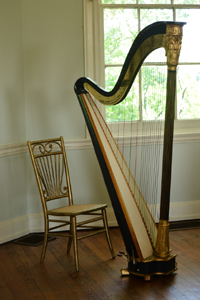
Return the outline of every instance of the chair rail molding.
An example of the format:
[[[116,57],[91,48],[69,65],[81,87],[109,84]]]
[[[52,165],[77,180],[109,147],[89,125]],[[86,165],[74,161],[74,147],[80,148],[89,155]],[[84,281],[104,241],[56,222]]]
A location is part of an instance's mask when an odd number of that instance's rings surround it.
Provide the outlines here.
[[[198,130],[188,130],[180,131],[180,130],[174,133],[174,144],[189,143],[193,143],[200,142],[200,131]],[[20,154],[28,152],[27,142],[23,142],[15,143],[12,144],[0,145],[0,157],[8,156],[11,155]],[[89,149],[93,148],[93,146],[90,138],[85,138],[87,139],[72,139],[70,140],[66,139],[64,140],[65,146],[67,150],[76,150]]]
[[[0,157],[8,156],[11,155],[20,154],[28,152],[27,142],[19,142],[21,143],[16,143],[4,145],[0,145]],[[90,139],[75,139],[73,140],[65,140],[65,145],[66,149],[70,150],[72,149],[74,150],[89,149],[93,148],[92,143]]]

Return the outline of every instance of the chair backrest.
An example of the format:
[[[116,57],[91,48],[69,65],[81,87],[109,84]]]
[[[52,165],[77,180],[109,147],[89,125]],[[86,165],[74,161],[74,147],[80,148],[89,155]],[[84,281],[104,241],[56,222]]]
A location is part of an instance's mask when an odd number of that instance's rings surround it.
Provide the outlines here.
[[[37,181],[44,210],[46,210],[46,201],[54,200],[59,198],[68,197],[69,201],[69,205],[73,204],[71,189],[69,173],[67,161],[64,144],[63,137],[59,137],[61,138],[36,141],[31,142],[27,142],[33,165]]]

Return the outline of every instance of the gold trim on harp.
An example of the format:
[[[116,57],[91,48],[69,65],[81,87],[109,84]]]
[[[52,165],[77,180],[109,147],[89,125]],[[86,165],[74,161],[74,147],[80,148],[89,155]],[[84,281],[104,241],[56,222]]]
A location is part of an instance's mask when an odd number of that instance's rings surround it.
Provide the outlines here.
[[[101,94],[92,87],[89,83],[85,82],[84,84],[84,88],[91,94],[100,102],[106,105],[114,105],[118,103],[122,100],[135,76],[136,76],[136,72],[138,69],[140,65],[142,60],[150,53],[154,50],[156,49],[164,46],[163,41],[163,34],[157,34],[159,35],[149,37],[149,38],[145,40],[142,44],[137,50],[131,61],[122,81],[122,82],[117,92],[113,95],[109,97],[107,95],[105,96]]]
[[[166,52],[168,69],[172,71],[175,71],[178,64],[179,57],[181,48],[182,38],[182,26],[184,25],[176,24],[167,24],[166,31],[166,35],[165,33],[163,42]]]
[[[121,269],[121,275],[124,276],[134,275],[142,277],[144,277],[145,281],[147,281],[151,280],[151,276],[156,275],[164,275],[166,276],[176,271],[177,271],[177,264],[175,264],[175,267],[167,272],[157,271],[147,274],[135,272],[129,269],[130,268],[125,269]],[[142,262],[145,263],[153,263],[151,262],[159,261],[159,259],[154,256],[152,256]],[[161,260],[160,258],[160,261],[170,262],[172,260],[177,256],[175,255],[171,255],[166,258]]]
[[[181,48],[182,38],[182,26],[185,24],[181,24],[168,23],[166,26],[166,34],[159,34],[152,36],[145,40],[137,50],[131,61],[122,81],[119,88],[118,88],[117,92],[110,96],[101,94],[87,82],[84,83],[84,88],[91,94],[101,103],[108,105],[114,105],[118,103],[123,99],[127,92],[131,83],[134,79],[136,75],[136,71],[137,71],[141,63],[145,58],[148,55],[153,51],[159,48],[164,47],[166,51],[168,69],[174,71],[175,71],[177,66]]]
[[[166,258],[169,256],[170,256],[171,251],[169,247],[169,221],[167,220],[161,220],[159,221],[158,230],[158,234],[155,248],[154,253],[155,256],[159,258]]]

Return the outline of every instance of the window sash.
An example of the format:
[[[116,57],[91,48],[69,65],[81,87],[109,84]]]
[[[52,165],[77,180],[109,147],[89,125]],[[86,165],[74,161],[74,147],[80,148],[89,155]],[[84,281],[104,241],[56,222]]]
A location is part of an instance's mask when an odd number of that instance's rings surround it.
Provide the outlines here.
[[[176,16],[176,9],[184,8],[191,8],[189,4],[181,5],[183,4],[156,4],[158,5],[150,4],[108,4],[102,4],[101,1],[95,0],[83,0],[84,10],[84,25],[85,57],[85,76],[92,78],[95,81],[101,86],[104,87],[105,85],[105,67],[115,67],[122,66],[122,64],[104,64],[104,43],[103,20],[103,12],[104,8],[137,8],[139,12],[139,10],[145,8],[168,8],[173,9],[174,19]],[[182,120],[184,119],[177,120],[177,115],[175,118],[175,133],[180,131],[185,132],[195,132],[199,131],[200,125],[200,119]],[[179,65],[200,65],[200,62],[180,62]],[[101,112],[105,116],[105,106],[98,103],[97,104]],[[192,8],[197,8],[200,9],[200,4],[193,4]],[[112,122],[108,124],[111,126],[111,130],[115,132]],[[149,63],[151,62],[147,62],[143,65],[156,65]]]

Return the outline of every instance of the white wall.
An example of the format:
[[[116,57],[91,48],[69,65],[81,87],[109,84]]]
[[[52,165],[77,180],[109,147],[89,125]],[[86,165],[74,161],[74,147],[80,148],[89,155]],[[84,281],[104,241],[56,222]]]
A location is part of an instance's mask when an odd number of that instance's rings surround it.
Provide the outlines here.
[[[0,145],[6,145],[26,140],[25,107],[24,91],[23,70],[22,24],[21,11],[21,1],[17,0],[10,1],[2,0],[0,3],[0,38],[1,42],[0,53],[0,129]],[[0,222],[15,218],[25,214],[27,210],[27,193],[26,170],[26,162],[22,153],[14,156],[6,156],[0,158],[0,200],[1,204],[0,215]]]
[[[0,139],[0,145],[23,141],[24,141],[26,131],[25,124],[25,104],[24,93],[23,70],[23,58],[22,35],[21,0],[10,0],[12,1],[0,0],[0,38],[1,42],[0,53],[0,95],[1,104],[0,115],[0,126],[1,130]]]
[[[85,137],[85,130],[82,116],[73,89],[74,84],[78,77],[84,75],[83,56],[83,36],[82,13],[82,0],[71,1],[67,0],[22,0],[23,32],[24,70],[25,100],[26,98],[26,137],[32,140],[40,138],[51,137],[62,135],[69,139]]]
[[[43,226],[41,205],[34,175],[29,155],[27,151],[26,141],[63,136],[65,140],[76,141],[85,139],[85,122],[74,91],[74,84],[77,79],[84,75],[84,68],[82,0],[0,0],[0,36],[1,40],[0,55],[0,124],[1,128],[0,141],[0,201],[1,205],[0,216],[0,243],[35,230],[42,230]],[[86,149],[78,144],[67,151],[69,162],[73,192],[76,203],[87,202],[109,202],[107,193],[95,155],[91,145]]]
[[[172,202],[180,202],[195,201],[200,200],[200,159],[200,143],[199,142],[195,143],[186,143],[182,144],[182,143],[174,145],[173,157],[172,174],[171,199]],[[199,209],[197,212],[200,213]]]
[[[0,0],[0,125],[1,130],[0,143],[0,243],[4,242],[30,232],[39,231],[43,229],[42,214],[42,209],[29,155],[27,151],[26,141],[47,138],[51,138],[63,135],[66,143],[74,197],[77,203],[85,202],[108,203],[111,207],[109,199],[95,154],[90,143],[85,138],[85,125],[81,110],[73,89],[75,81],[84,74],[84,66],[82,0]],[[200,216],[199,205],[199,185],[200,177],[199,173],[200,165],[199,159],[200,143],[196,138],[195,142],[175,144],[174,153],[172,192],[172,201],[175,205],[175,219],[185,218],[184,213],[177,203],[184,203],[189,218]],[[116,223],[110,208],[108,212],[111,226]],[[193,213],[188,213],[188,207],[191,202],[195,208]]]

